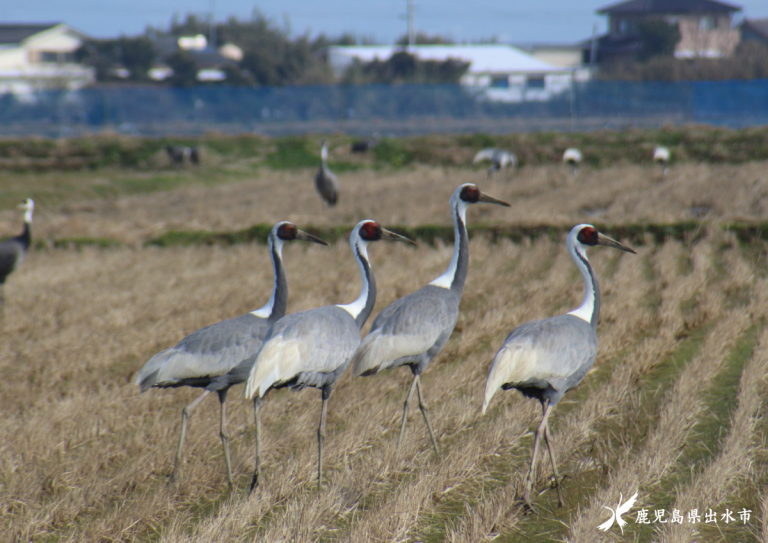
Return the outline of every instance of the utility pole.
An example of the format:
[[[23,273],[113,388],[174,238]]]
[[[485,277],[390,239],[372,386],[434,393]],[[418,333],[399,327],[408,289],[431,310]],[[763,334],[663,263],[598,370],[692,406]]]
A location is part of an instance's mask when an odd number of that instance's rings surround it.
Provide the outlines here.
[[[211,6],[209,18],[209,47],[216,50],[217,46],[216,41],[217,41],[215,19],[214,15],[215,9],[215,0],[211,0]]]
[[[413,0],[407,0],[407,14],[408,36],[408,48],[411,48],[415,43],[415,31],[413,23],[414,5]]]

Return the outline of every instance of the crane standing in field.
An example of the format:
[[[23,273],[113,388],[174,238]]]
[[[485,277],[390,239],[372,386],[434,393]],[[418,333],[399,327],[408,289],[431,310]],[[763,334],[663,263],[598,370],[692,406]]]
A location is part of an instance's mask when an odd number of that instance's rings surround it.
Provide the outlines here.
[[[512,153],[505,150],[493,148],[487,148],[478,152],[474,157],[473,164],[483,161],[488,160],[492,163],[487,172],[487,176],[490,177],[495,173],[509,166],[513,168],[517,168],[517,157]]]
[[[563,162],[569,166],[573,168],[573,174],[576,175],[579,167],[583,159],[583,156],[580,150],[576,148],[569,148],[564,151],[563,157]]]
[[[450,199],[455,235],[455,244],[452,259],[446,272],[423,288],[388,305],[376,318],[369,333],[363,341],[352,359],[353,374],[366,376],[373,375],[382,370],[407,365],[412,371],[414,378],[404,404],[403,414],[397,447],[399,452],[406,424],[409,402],[415,390],[418,394],[419,407],[423,415],[435,452],[439,450],[420,383],[420,375],[433,357],[437,356],[448,340],[456,324],[468,266],[469,256],[468,236],[466,226],[466,210],[469,205],[483,202],[509,206],[509,204],[483,193],[474,184],[463,184],[456,189]]]
[[[665,176],[668,172],[668,164],[670,160],[670,152],[668,148],[662,146],[658,146],[654,149],[653,158],[654,162],[660,165],[663,169],[663,173]]]
[[[34,201],[28,198],[22,203],[17,208],[25,211],[23,232],[20,235],[0,241],[0,319],[3,319],[4,309],[4,285],[7,278],[22,262],[29,248],[31,241],[31,226],[34,207]]]
[[[567,249],[583,277],[585,289],[583,301],[579,308],[566,314],[523,324],[514,329],[509,335],[493,360],[486,383],[482,412],[484,413],[496,390],[514,388],[521,391],[525,396],[537,399],[541,402],[543,413],[542,420],[536,432],[531,463],[527,477],[524,498],[527,505],[532,509],[530,495],[540,440],[544,435],[553,469],[559,505],[563,506],[563,501],[548,422],[551,409],[567,391],[579,384],[593,364],[598,348],[597,328],[601,301],[599,284],[586,255],[586,248],[598,245],[612,247],[635,254],[633,249],[600,233],[591,225],[582,224],[574,227],[567,238]]]
[[[220,434],[224,451],[229,486],[233,486],[229,448],[229,436],[226,430],[226,398],[229,387],[241,381],[234,380],[211,387],[213,379],[230,371],[244,359],[258,352],[270,326],[285,314],[288,294],[287,281],[282,260],[282,249],[285,241],[302,240],[327,245],[327,243],[298,229],[295,224],[285,221],[276,224],[269,234],[268,243],[275,274],[275,282],[269,302],[258,310],[202,328],[182,339],[175,347],[162,351],[151,358],[137,374],[135,380],[142,393],[152,387],[164,388],[186,386],[198,387],[206,389],[200,396],[182,410],[181,431],[171,481],[176,480],[181,462],[187,422],[196,406],[211,392],[217,392],[221,407]]]
[[[409,239],[386,230],[374,221],[364,220],[357,224],[350,237],[352,252],[358,264],[362,280],[362,288],[359,298],[351,304],[326,306],[288,315],[277,321],[270,329],[264,341],[264,345],[255,357],[246,383],[245,398],[254,398],[256,425],[256,464],[250,491],[259,484],[261,469],[260,456],[261,452],[259,412],[262,399],[269,389],[287,387],[298,389],[312,387],[320,389],[322,402],[320,425],[318,429],[318,490],[322,484],[322,465],[328,400],[335,382],[347,367],[351,357],[360,343],[360,332],[375,305],[376,295],[376,283],[367,252],[367,243],[380,240],[399,241],[416,244]]]
[[[326,140],[322,140],[321,155],[321,165],[316,174],[315,179],[315,186],[317,191],[324,200],[332,207],[336,205],[338,198],[339,187],[338,178],[329,169],[327,163],[328,152]]]

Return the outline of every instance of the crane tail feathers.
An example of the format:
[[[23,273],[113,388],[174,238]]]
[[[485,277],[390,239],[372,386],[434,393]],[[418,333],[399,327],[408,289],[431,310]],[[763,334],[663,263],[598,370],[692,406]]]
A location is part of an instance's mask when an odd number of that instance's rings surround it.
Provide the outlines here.
[[[273,385],[289,379],[296,374],[301,362],[301,347],[296,340],[285,340],[281,337],[274,337],[262,346],[251,369],[246,385],[244,395],[245,399],[251,399],[258,393],[261,398]]]

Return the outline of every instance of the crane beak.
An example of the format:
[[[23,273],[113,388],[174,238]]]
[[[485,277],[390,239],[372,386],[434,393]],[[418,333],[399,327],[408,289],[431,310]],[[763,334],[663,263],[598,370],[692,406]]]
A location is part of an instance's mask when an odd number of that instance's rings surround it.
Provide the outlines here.
[[[636,251],[629,247],[613,239],[598,232],[597,244],[622,250],[623,251],[631,253],[636,254]]]
[[[487,194],[481,192],[480,198],[479,198],[478,202],[482,202],[496,204],[501,205],[507,207],[512,207],[507,203]]]
[[[323,240],[305,232],[299,229],[297,232],[296,239],[299,240],[307,241],[327,246],[330,244]]]
[[[381,239],[389,241],[397,241],[407,243],[416,246],[417,244],[416,242],[408,238],[395,233],[385,229],[381,227]]]

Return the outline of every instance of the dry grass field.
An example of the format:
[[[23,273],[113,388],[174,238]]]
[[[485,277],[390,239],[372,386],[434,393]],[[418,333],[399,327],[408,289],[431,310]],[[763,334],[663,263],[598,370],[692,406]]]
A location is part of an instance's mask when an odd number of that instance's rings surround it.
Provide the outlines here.
[[[486,183],[484,171],[420,166],[399,171],[356,171],[340,175],[343,191],[338,208],[324,209],[312,189],[310,171],[245,173],[214,183],[202,179],[219,171],[184,172],[173,190],[96,199],[86,191],[38,201],[33,234],[40,238],[107,237],[124,243],[118,248],[46,249],[33,252],[8,282],[0,352],[0,541],[141,541],[426,541],[763,541],[768,539],[768,458],[765,401],[768,396],[768,267],[763,246],[744,247],[713,226],[720,220],[765,218],[768,195],[765,162],[739,165],[678,164],[666,177],[651,167],[583,168],[575,178],[558,166],[528,167]],[[538,514],[526,514],[519,503],[541,408],[516,392],[497,393],[485,417],[480,414],[484,383],[492,357],[508,332],[519,323],[568,311],[580,303],[583,284],[561,241],[543,239],[523,244],[472,238],[469,274],[456,333],[422,377],[442,451],[435,456],[419,413],[413,409],[400,456],[393,454],[409,371],[402,369],[365,379],[343,375],[329,401],[324,492],[316,493],[316,432],[320,406],[318,390],[270,392],[262,408],[264,483],[253,496],[246,495],[254,460],[252,407],[233,389],[229,406],[235,492],[228,491],[218,430],[218,402],[208,398],[190,420],[180,483],[169,485],[181,409],[199,393],[194,390],[152,390],[140,396],[131,378],[149,357],[200,327],[262,306],[269,295],[272,278],[264,246],[145,248],[141,242],[172,229],[228,230],[288,218],[300,225],[350,224],[370,216],[386,226],[448,223],[447,198],[458,184],[470,180],[513,207],[474,206],[468,222],[573,224],[595,220],[610,223],[686,220],[703,213],[712,220],[706,236],[693,246],[673,241],[638,246],[636,256],[598,248],[589,253],[603,290],[599,353],[592,372],[555,408],[551,421],[567,505],[559,510],[546,458],[540,462],[536,480]],[[346,241],[327,248],[293,243],[284,252],[290,288],[289,311],[352,301],[359,292],[359,276]],[[451,245],[410,247],[377,243],[369,248],[380,291],[376,311],[441,274],[451,257]],[[718,524],[636,524],[639,508],[653,510],[718,510]],[[612,506],[639,490],[623,536],[616,525],[606,535],[596,530]],[[69,173],[54,178],[66,186],[117,173]],[[31,174],[8,175],[15,192],[46,181]],[[18,214],[0,212],[3,234],[18,230]],[[737,516],[744,507],[752,513],[746,525]],[[738,522],[719,519],[728,507]]]
[[[257,223],[291,220],[307,226],[350,225],[369,217],[390,225],[449,224],[446,202],[457,185],[475,181],[485,190],[513,204],[511,209],[489,206],[475,209],[473,221],[519,225],[548,224],[567,226],[586,221],[610,223],[670,222],[707,218],[714,221],[761,220],[768,216],[768,162],[752,162],[739,165],[682,163],[674,166],[666,177],[659,168],[648,166],[613,166],[601,169],[582,167],[575,177],[561,165],[527,167],[486,180],[485,169],[416,166],[399,170],[359,170],[339,174],[342,191],[337,208],[328,209],[315,194],[312,183],[314,170],[281,171],[251,170],[242,164],[153,174],[123,170],[87,172],[4,174],[3,185],[17,197],[8,206],[32,193],[38,205],[34,232],[38,239],[82,238],[107,238],[135,246],[171,230],[239,230]],[[0,231],[4,236],[15,232],[18,217],[12,210],[0,212]],[[112,195],[155,187],[173,187],[169,190],[122,196]],[[102,190],[111,196],[98,198]]]

